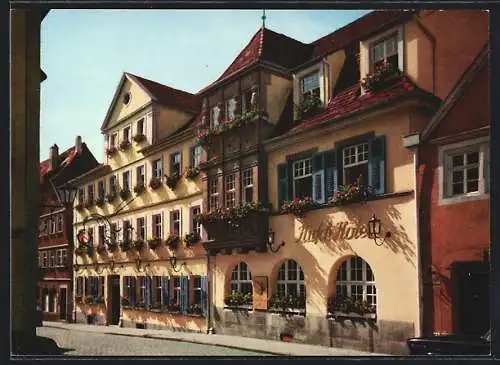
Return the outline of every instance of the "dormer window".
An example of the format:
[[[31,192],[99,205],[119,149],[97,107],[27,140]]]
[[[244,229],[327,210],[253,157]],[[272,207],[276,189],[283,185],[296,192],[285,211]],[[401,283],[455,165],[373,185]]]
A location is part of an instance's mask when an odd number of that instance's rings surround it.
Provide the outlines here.
[[[398,38],[397,34],[392,34],[392,35],[371,45],[370,53],[371,55],[370,72],[372,72],[379,68],[385,63],[391,63],[393,66],[398,67]]]
[[[305,100],[311,97],[320,97],[320,90],[319,73],[320,72],[316,71],[302,78],[300,82],[301,92],[301,100]]]

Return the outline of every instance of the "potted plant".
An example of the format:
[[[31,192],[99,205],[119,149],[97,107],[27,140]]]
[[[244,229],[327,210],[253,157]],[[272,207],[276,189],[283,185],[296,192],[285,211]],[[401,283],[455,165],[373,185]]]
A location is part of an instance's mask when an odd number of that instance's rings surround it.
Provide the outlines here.
[[[99,244],[97,247],[97,253],[102,254],[104,254],[107,250],[105,245],[103,244]]]
[[[133,242],[134,249],[138,252],[142,250],[145,246],[145,244],[144,240],[140,239],[138,239]]]
[[[167,237],[166,242],[166,243],[170,250],[176,250],[178,247],[178,243],[179,245],[180,238],[178,234],[174,232],[173,232]]]
[[[188,307],[187,312],[188,314],[197,316],[201,316],[202,314],[201,306],[200,305],[195,303],[196,304],[192,304]]]
[[[125,187],[120,190],[119,194],[122,200],[126,200],[131,194],[130,190],[127,188],[129,187]]]
[[[77,295],[79,296],[75,296],[75,303],[78,304],[82,304],[83,302],[83,296],[81,295]]]
[[[252,293],[244,293],[233,291],[232,291],[230,295],[225,298],[224,301],[225,305],[230,308],[243,308],[248,309],[252,306],[253,302],[253,300]]]
[[[177,304],[175,299],[171,299],[168,306],[168,311],[171,312],[177,313],[180,312],[180,305]]]
[[[122,308],[123,307],[128,307],[126,308],[130,307],[131,304],[128,298],[129,297],[123,296],[122,296],[120,300]]]
[[[333,196],[329,198],[329,203],[339,205],[362,201],[367,199],[373,195],[373,190],[368,186],[364,184],[362,175],[360,175],[355,183],[340,186],[338,191]]]
[[[86,297],[85,295],[85,304],[93,304],[94,300],[94,299],[91,295],[87,295]]]
[[[162,242],[161,238],[157,237],[151,237],[153,238],[149,238],[148,241],[149,248],[154,250],[160,247],[162,243]]]
[[[111,190],[106,196],[107,201],[110,203],[112,203],[117,197],[117,195],[116,190]]]
[[[400,78],[402,74],[398,67],[389,62],[384,62],[384,63],[375,68],[374,72],[367,74],[365,78],[361,82],[362,87],[366,90],[375,92],[383,89],[387,87],[396,81]]]
[[[109,157],[111,157],[117,153],[117,148],[113,146],[106,148],[106,155]]]
[[[293,213],[296,217],[300,218],[304,217],[305,213],[316,206],[317,204],[313,201],[311,197],[304,197],[306,198],[299,199],[295,198],[291,201],[287,201],[283,203],[280,209],[282,213]]]
[[[102,198],[100,195],[96,200],[95,202],[97,206],[102,207],[104,205],[105,199],[102,195]]]
[[[295,120],[300,120],[311,117],[317,114],[323,110],[323,103],[319,96],[313,95],[306,98],[300,103],[294,105]]]
[[[188,167],[186,170],[185,174],[186,178],[192,180],[198,176],[200,172],[199,168],[197,167]]]
[[[173,174],[168,176],[166,175],[165,177],[167,186],[172,190],[174,190],[180,178],[179,174],[175,173]]]
[[[188,247],[192,247],[193,246],[201,240],[201,238],[198,232],[190,232],[192,233],[187,233],[184,238],[184,241]]]
[[[146,141],[146,136],[142,133],[138,133],[133,136],[133,140],[137,143],[140,143],[144,141],[145,139]]]
[[[127,252],[131,249],[133,244],[132,243],[130,240],[125,240],[120,243],[120,247],[123,252]]]
[[[161,187],[161,182],[160,178],[156,177],[152,177],[150,181],[149,186],[154,190],[159,189],[157,188]]]
[[[119,149],[123,151],[128,150],[126,149],[130,148],[131,144],[129,140],[123,140],[119,145]]]
[[[143,183],[141,182],[137,184],[134,187],[134,192],[138,195],[142,194],[145,190],[145,187]]]

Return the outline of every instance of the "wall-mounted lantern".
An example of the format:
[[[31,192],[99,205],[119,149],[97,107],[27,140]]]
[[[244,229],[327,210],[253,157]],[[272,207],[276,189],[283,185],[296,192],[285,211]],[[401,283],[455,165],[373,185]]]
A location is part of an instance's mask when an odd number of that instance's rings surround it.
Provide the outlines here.
[[[267,244],[269,248],[272,252],[277,252],[279,251],[281,247],[285,245],[285,243],[283,240],[278,246],[274,246],[275,233],[273,232],[271,228],[270,228],[268,232],[268,240]]]
[[[386,239],[391,237],[391,232],[387,231],[384,236],[382,240],[380,236],[381,232],[381,221],[373,214],[372,218],[368,221],[368,234],[369,238],[373,239],[376,245],[381,247],[384,243]]]
[[[174,272],[180,272],[182,267],[186,265],[186,264],[184,261],[179,267],[177,264],[177,257],[174,255],[173,255],[169,257],[169,260],[172,268]]]
[[[145,264],[141,259],[139,256],[135,261],[136,267],[136,271],[141,273],[146,271],[150,266],[150,264],[148,263]]]

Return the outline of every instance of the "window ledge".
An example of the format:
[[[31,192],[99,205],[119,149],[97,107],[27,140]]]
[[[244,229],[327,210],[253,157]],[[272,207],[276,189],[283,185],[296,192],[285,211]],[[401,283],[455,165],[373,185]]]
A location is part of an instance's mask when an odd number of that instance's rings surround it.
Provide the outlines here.
[[[439,205],[448,205],[461,203],[480,200],[489,199],[489,194],[487,193],[469,193],[471,194],[456,195],[458,196],[448,197],[440,197],[439,201]]]
[[[286,315],[305,316],[306,314],[306,309],[304,308],[291,308],[284,311],[279,309],[269,309],[268,312],[272,314]]]
[[[228,305],[224,306],[224,310],[228,310],[235,311],[233,310],[248,311],[253,311],[253,307],[252,305],[248,305],[230,306],[226,306]]]
[[[334,313],[329,312],[327,316],[327,319],[340,320],[340,321],[345,320],[357,320],[361,321],[368,320],[372,320],[376,321],[377,315],[376,317],[376,313],[370,313],[364,314],[362,315],[357,313],[351,312],[352,313],[336,312],[332,312]]]

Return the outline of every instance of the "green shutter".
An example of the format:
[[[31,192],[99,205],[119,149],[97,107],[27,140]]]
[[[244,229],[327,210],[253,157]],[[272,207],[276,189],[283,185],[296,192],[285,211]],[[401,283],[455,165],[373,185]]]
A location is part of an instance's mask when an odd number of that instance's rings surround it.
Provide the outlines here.
[[[168,293],[169,285],[169,278],[165,276],[163,277],[162,278],[162,292],[163,306],[164,308],[168,308],[169,302],[169,291]]]
[[[145,296],[146,296],[145,300],[146,308],[151,308],[152,302],[152,279],[150,276],[146,276],[145,279]]]
[[[202,276],[200,277],[201,287],[201,302],[200,304],[202,316],[205,317],[207,316],[208,306],[208,294],[207,296],[208,289],[207,282],[207,278],[206,276]]]
[[[381,194],[385,193],[385,136],[378,136],[371,140],[369,150],[368,185],[373,189],[375,194]]]
[[[187,314],[188,307],[189,303],[188,301],[189,287],[189,278],[186,276],[181,276],[180,280],[181,290],[181,297],[180,310],[182,314]]]
[[[136,302],[136,277],[131,276],[130,279],[130,304],[133,306],[135,306]]]
[[[320,204],[325,203],[324,178],[325,178],[324,169],[324,153],[317,153],[312,155],[312,195],[313,201]]]
[[[337,157],[337,153],[335,149],[332,149],[324,152],[324,160],[325,182],[325,201],[328,202],[328,199],[334,196],[334,195],[338,190],[338,180]]]
[[[288,178],[288,167],[286,163],[282,164],[279,164],[277,170],[278,170],[277,174],[278,182],[278,207],[277,205],[278,210],[280,209],[282,204],[289,199]]]

